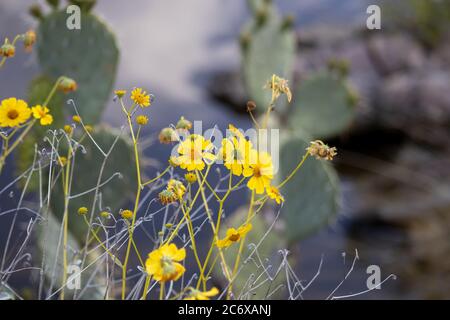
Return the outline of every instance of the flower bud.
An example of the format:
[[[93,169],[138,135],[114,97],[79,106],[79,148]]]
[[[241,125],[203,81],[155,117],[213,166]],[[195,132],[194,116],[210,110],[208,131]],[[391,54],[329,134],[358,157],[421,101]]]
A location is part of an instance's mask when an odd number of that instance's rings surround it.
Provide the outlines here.
[[[319,140],[315,140],[315,141],[310,142],[310,146],[306,149],[311,155],[316,157],[316,159],[320,159],[331,160],[337,155],[337,151],[335,147],[330,147]]]
[[[186,173],[185,176],[186,181],[190,184],[192,184],[196,182],[197,180],[197,176],[193,173]]]
[[[251,101],[248,101],[246,105],[247,111],[247,112],[251,112],[256,109],[256,103],[254,101],[250,100]]]
[[[189,130],[192,128],[192,123],[190,121],[186,119],[182,116],[179,121],[178,121],[176,125],[176,129],[180,129]]]
[[[8,41],[4,41],[6,42],[0,47],[0,56],[8,58],[13,57],[14,57],[15,53],[15,46],[8,42]]]
[[[63,77],[60,81],[58,85],[58,89],[59,89],[65,93],[76,91],[77,87],[77,85],[76,81],[72,79],[67,77]]]
[[[128,220],[132,218],[133,217],[133,213],[132,211],[127,209],[128,210],[124,210],[121,212],[121,216],[123,219],[127,219]]]
[[[73,127],[69,125],[64,125],[63,129],[67,134],[71,134],[73,131]]]
[[[139,125],[143,126],[148,124],[148,117],[144,115],[140,115],[136,117],[136,123]]]
[[[166,144],[170,144],[172,142],[177,140],[175,131],[171,128],[170,127],[166,127],[161,130],[159,134],[159,139],[160,143]]]
[[[88,209],[85,207],[80,207],[77,212],[78,212],[79,215],[84,215],[88,213]]]
[[[36,41],[36,34],[34,30],[28,30],[24,35],[24,43],[25,51],[29,52],[33,49],[32,48]]]

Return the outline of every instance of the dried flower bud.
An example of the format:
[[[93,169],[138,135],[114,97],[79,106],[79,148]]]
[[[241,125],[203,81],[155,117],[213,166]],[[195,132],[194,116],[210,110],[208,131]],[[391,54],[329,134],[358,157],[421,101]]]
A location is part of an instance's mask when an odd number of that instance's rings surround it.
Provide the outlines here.
[[[186,119],[182,116],[179,120],[176,125],[176,129],[190,130],[192,127],[192,123],[188,120]]]
[[[167,189],[173,191],[176,195],[179,200],[181,200],[186,191],[186,187],[184,185],[181,181],[174,179],[170,179],[167,186]]]
[[[65,93],[76,91],[77,87],[77,85],[76,81],[70,78],[66,77],[62,77],[58,85],[58,89],[64,92]]]
[[[15,46],[6,40],[4,44],[0,47],[0,56],[8,58],[13,57],[14,57],[15,53]]]
[[[161,130],[159,134],[159,141],[164,144],[169,144],[172,142],[177,140],[176,137],[177,136],[175,132],[172,128],[168,127],[166,127]]]
[[[24,35],[24,43],[25,51],[29,52],[33,49],[32,48],[36,41],[36,34],[34,30],[28,30]]]
[[[167,189],[166,189],[162,191],[158,194],[160,202],[164,205],[167,205],[171,203],[176,202],[178,198],[176,194],[171,190]]]
[[[311,155],[316,157],[316,159],[320,159],[331,160],[337,155],[337,151],[335,147],[330,147],[319,140],[314,141],[310,142],[311,145],[306,149]]]
[[[272,103],[276,101],[279,97],[281,94],[285,94],[289,103],[292,99],[292,94],[288,85],[288,80],[287,80],[276,75],[273,75],[272,77],[265,87],[271,90],[272,92]]]
[[[256,103],[254,101],[250,100],[251,101],[248,101],[246,105],[247,111],[247,112],[251,112],[256,109]]]

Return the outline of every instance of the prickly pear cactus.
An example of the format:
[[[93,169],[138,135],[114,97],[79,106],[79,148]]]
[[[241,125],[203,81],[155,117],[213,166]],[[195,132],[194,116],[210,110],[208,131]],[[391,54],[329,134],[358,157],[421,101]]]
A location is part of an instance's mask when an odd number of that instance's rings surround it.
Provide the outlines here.
[[[66,98],[73,98],[81,113],[86,123],[97,123],[101,115],[112,90],[117,68],[119,53],[115,38],[107,26],[94,15],[83,11],[81,17],[81,29],[69,30],[66,25],[68,15],[63,11],[54,11],[41,20],[38,30],[38,36],[37,51],[40,64],[44,72],[54,78],[64,75],[74,79],[78,84],[78,90]]]
[[[286,224],[286,232],[289,243],[293,243],[304,238],[328,223],[337,212],[339,207],[340,195],[338,178],[334,169],[331,165],[323,160],[319,160],[309,157],[293,178],[283,187],[281,191],[285,198],[285,200],[282,210],[282,216]],[[306,151],[305,150],[308,146],[307,139],[299,137],[289,137],[287,138],[282,138],[282,145],[279,153],[283,155],[280,160],[280,169],[279,180],[288,176],[297,165]]]
[[[295,131],[299,129],[306,132],[314,138],[327,138],[339,134],[349,127],[355,116],[355,102],[353,98],[353,92],[349,90],[345,80],[331,73],[320,73],[299,84],[294,93],[294,104],[292,107],[288,121],[291,128]]]
[[[102,210],[109,208],[113,214],[117,213],[127,201],[131,199],[131,194],[135,189],[137,184],[134,163],[134,156],[132,143],[125,135],[121,135],[116,144],[112,152],[107,159],[103,172],[101,180],[101,185],[113,176],[110,181],[99,188],[100,196],[96,201],[95,215],[100,212],[100,205]],[[96,187],[99,173],[100,173],[104,157],[100,151],[96,148],[90,138],[83,141],[84,152],[77,151],[75,158],[74,177],[71,187],[71,195],[75,197],[69,201],[69,227],[78,240],[84,241],[87,229],[84,219],[77,214],[77,209],[84,206],[90,209],[94,199],[94,190],[82,196],[75,196],[92,189]],[[104,152],[107,152],[121,132],[107,127],[97,127],[92,135],[96,142]],[[58,218],[62,217],[64,210],[63,192],[61,188],[61,183],[56,183],[54,191],[54,199],[51,204],[52,210]]]
[[[288,80],[292,78],[292,73],[295,54],[295,36],[292,27],[286,24],[273,6],[264,2],[255,13],[253,20],[244,30],[241,37],[243,53],[243,59],[242,64],[244,79],[249,98],[255,101],[259,110],[263,110],[269,105],[271,96],[271,91],[262,89],[274,73]],[[280,109],[285,109],[286,103],[281,101],[276,105]]]
[[[244,249],[241,258],[241,267],[233,284],[233,291],[237,298],[242,299],[257,299],[255,300],[281,298],[285,293],[284,286],[280,290],[279,286],[286,283],[285,271],[277,275],[276,271],[282,260],[279,250],[286,248],[285,238],[280,235],[280,231],[275,228],[268,232],[270,226],[269,219],[265,219],[262,214],[258,214],[251,220],[252,230],[247,234]],[[243,224],[246,220],[248,209],[247,207],[240,207],[233,215],[223,228],[223,237],[228,227],[237,227]],[[228,266],[232,269],[238,250],[240,243],[237,243],[225,249],[224,253]],[[225,280],[222,270],[218,262],[216,266],[215,273],[220,278]],[[252,255],[253,258],[248,261],[244,260],[254,251],[255,245],[258,245],[257,254]],[[261,258],[264,264],[262,267],[257,257]],[[267,268],[268,265],[272,265],[272,268]],[[258,266],[254,264],[257,260]]]
[[[50,211],[46,216],[47,219],[41,224],[38,230],[38,235],[37,246],[40,258],[45,256],[44,265],[44,274],[45,278],[49,284],[53,284],[53,291],[62,287],[63,275],[63,246],[61,228],[61,223]],[[92,274],[92,268],[83,271],[81,275],[81,283],[85,284],[89,281],[93,284],[90,288],[86,290],[81,298],[86,299],[103,299],[106,288],[100,284],[98,280],[103,270],[99,270],[98,274],[94,279],[89,280]],[[68,265],[77,265],[82,257],[79,243],[70,231],[67,236],[68,258],[67,256]],[[67,294],[71,296],[73,292],[72,290],[67,290]],[[56,298],[60,295],[56,293]]]

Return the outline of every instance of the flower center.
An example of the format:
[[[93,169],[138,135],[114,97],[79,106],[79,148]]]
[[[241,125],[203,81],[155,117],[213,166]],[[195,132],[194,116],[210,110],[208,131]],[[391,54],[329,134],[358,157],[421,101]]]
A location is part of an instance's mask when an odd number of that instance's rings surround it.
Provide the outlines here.
[[[235,233],[229,236],[229,240],[235,242],[239,240],[240,239],[240,235],[239,233]]]
[[[8,111],[7,115],[9,119],[13,120],[17,118],[19,116],[19,112],[17,110],[13,109],[9,111]]]
[[[163,256],[161,259],[161,266],[163,270],[163,274],[171,274],[175,272],[175,267],[171,258],[166,256]]]
[[[262,175],[260,168],[261,167],[255,167],[253,170],[253,176],[257,178],[261,177]]]

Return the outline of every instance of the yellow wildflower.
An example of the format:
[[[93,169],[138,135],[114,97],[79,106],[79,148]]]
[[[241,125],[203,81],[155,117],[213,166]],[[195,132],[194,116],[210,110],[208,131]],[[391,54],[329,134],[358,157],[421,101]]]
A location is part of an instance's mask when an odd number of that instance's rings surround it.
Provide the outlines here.
[[[203,291],[203,292],[193,288],[190,288],[191,292],[184,300],[210,300],[210,297],[212,297],[216,296],[219,292],[219,290],[215,287],[213,287],[213,288],[207,291]]]
[[[72,118],[73,121],[77,123],[81,123],[81,117],[77,115],[74,115]]]
[[[184,248],[178,249],[175,244],[165,244],[159,248],[153,251],[149,254],[145,264],[147,273],[151,276],[157,281],[163,282],[170,281],[176,281],[182,276],[185,271],[185,269],[183,265],[178,262],[184,260],[186,256],[186,252]]]
[[[100,214],[101,217],[104,218],[108,218],[110,217],[110,213],[107,211],[101,211]]]
[[[151,103],[150,99],[150,95],[149,95],[141,88],[135,88],[132,92],[131,94],[131,98],[135,104],[139,105],[141,107],[146,107],[150,106]]]
[[[197,181],[197,177],[194,173],[190,172],[189,172],[185,174],[185,178],[188,183],[191,184],[195,183]]]
[[[88,213],[88,208],[84,207],[80,207],[77,212],[78,212],[79,215],[84,215]]]
[[[115,90],[114,93],[118,98],[122,98],[126,93],[126,90]]]
[[[64,125],[63,129],[67,134],[71,134],[73,131],[73,127],[70,125]]]
[[[275,200],[277,204],[281,204],[281,202],[284,202],[284,198],[279,191],[279,189],[274,186],[270,186],[266,188],[266,192],[269,198],[273,199]]]
[[[140,115],[136,117],[136,123],[139,125],[143,126],[148,124],[148,117],[144,115]]]
[[[131,210],[125,209],[127,210],[122,210],[121,215],[123,219],[127,219],[127,220],[132,218],[133,216],[133,212]]]
[[[67,158],[63,156],[61,156],[60,158],[59,156],[58,163],[61,167],[64,167],[67,163]]]
[[[252,224],[251,226],[250,222],[239,227],[238,229],[232,228],[227,229],[225,238],[221,239],[217,241],[217,247],[221,248],[225,248],[230,246],[231,245],[236,242],[239,242],[241,238],[245,236],[252,228]]]
[[[273,178],[273,166],[271,156],[266,152],[262,152],[258,153],[255,151],[251,153],[251,158],[249,162],[249,168],[243,171],[244,176],[252,176],[247,183],[247,185],[250,190],[254,190],[258,194],[263,194],[265,189],[270,186],[271,181]]]
[[[210,140],[205,139],[202,135],[192,134],[182,142],[179,145],[177,150],[179,154],[177,158],[181,168],[189,171],[198,170],[203,170],[205,166],[205,161],[215,161],[215,156],[211,152],[213,148],[213,145]]]
[[[251,150],[253,147],[251,142],[247,140],[241,132],[230,124],[229,130],[230,129],[234,136],[222,140],[222,147],[219,152],[219,156],[220,155],[225,167],[233,173],[234,175],[239,176],[242,174],[244,170],[248,169],[250,161],[251,154],[255,152]]]
[[[50,113],[49,115],[49,109],[45,106],[37,105],[31,108],[33,116],[35,119],[39,119],[42,126],[50,125],[53,121],[53,117]]]
[[[17,99],[13,97],[2,101],[0,107],[0,127],[15,127],[20,125],[24,123],[29,119],[31,115],[31,111],[27,104],[24,100]]]

